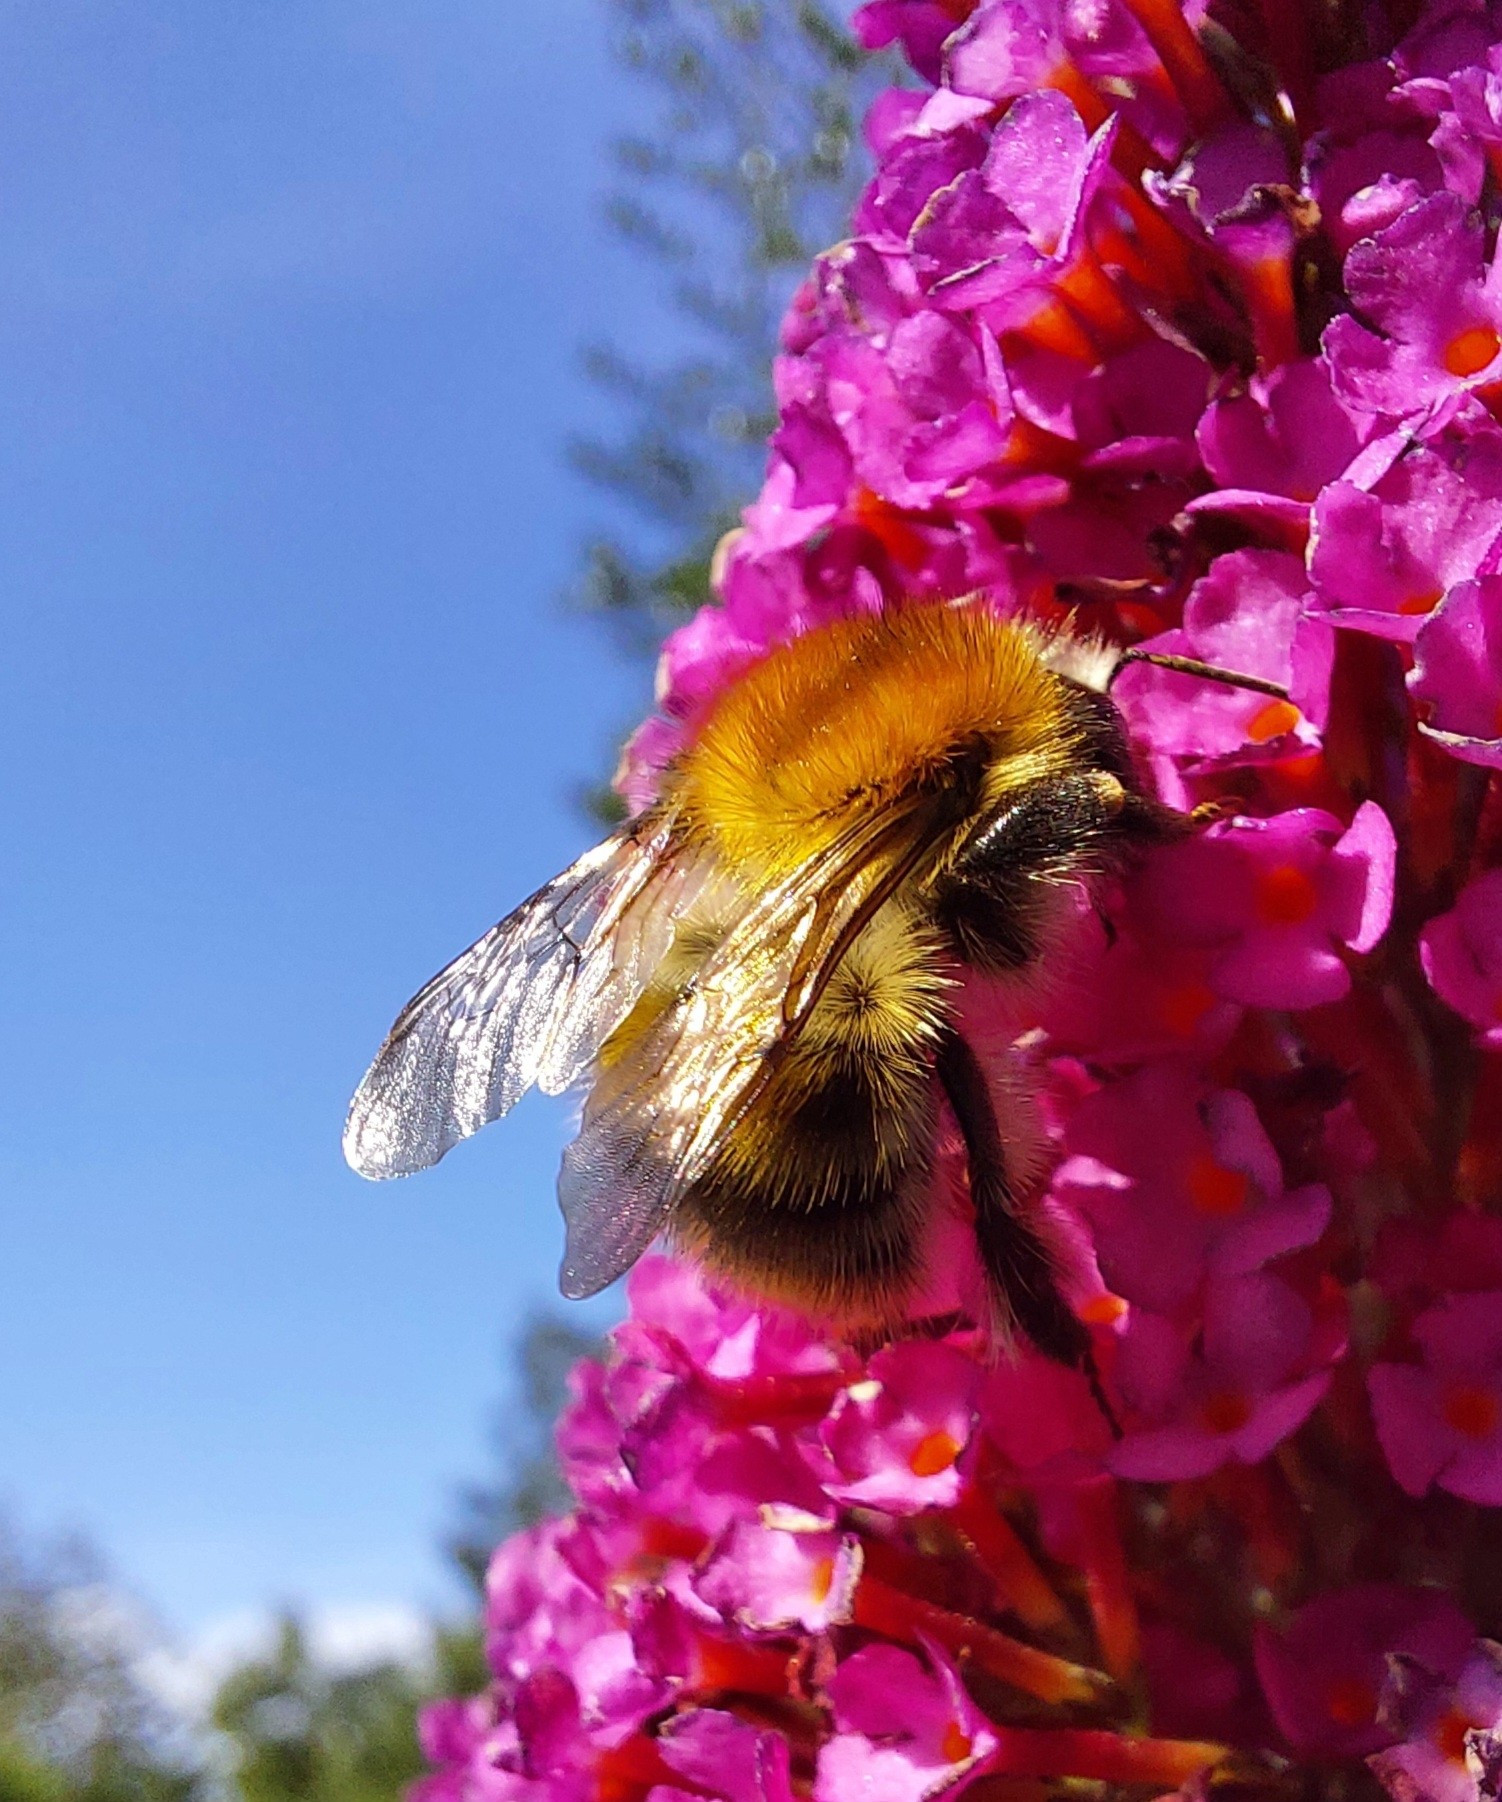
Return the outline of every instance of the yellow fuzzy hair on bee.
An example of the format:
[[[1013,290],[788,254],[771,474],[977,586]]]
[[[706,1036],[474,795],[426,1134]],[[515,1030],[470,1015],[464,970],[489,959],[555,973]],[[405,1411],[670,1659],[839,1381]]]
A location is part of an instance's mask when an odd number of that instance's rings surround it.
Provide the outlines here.
[[[1036,631],[999,618],[981,604],[921,604],[839,620],[777,648],[725,692],[681,763],[674,794],[688,822],[731,868],[750,869],[774,882],[838,837],[846,824],[921,783],[969,739],[987,744],[987,785],[994,797],[1067,766],[1076,748],[1062,682],[1039,655],[1045,642]]]

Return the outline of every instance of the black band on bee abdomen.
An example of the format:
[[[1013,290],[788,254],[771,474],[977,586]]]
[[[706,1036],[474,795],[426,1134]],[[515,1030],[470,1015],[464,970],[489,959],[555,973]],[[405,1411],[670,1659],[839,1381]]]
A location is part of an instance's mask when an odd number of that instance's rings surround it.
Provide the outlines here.
[[[721,1272],[766,1294],[857,1321],[888,1321],[900,1308],[900,1302],[919,1272],[919,1213],[904,1184],[893,1181],[874,1186],[862,1179],[810,1198],[808,1207],[773,1206],[753,1180],[718,1180],[712,1173],[689,1194],[674,1215],[674,1231]]]
[[[934,1122],[927,1076],[915,1065],[908,1076],[856,1065],[838,1071],[786,1068],[761,1096],[734,1145],[722,1153],[674,1209],[673,1233],[730,1277],[766,1293],[863,1322],[887,1321],[899,1314],[901,1300],[918,1274],[923,1186],[927,1176]]]

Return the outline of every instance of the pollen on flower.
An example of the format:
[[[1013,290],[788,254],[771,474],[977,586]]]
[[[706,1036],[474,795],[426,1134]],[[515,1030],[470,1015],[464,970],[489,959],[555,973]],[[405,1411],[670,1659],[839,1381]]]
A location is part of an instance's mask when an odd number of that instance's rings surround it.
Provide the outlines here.
[[[1303,716],[1299,708],[1290,701],[1274,699],[1269,701],[1254,714],[1246,727],[1247,737],[1253,744],[1264,744],[1293,731]]]
[[[1123,1297],[1107,1291],[1092,1297],[1079,1308],[1080,1317],[1087,1325],[1113,1326],[1127,1315],[1130,1305]]]
[[[945,1762],[951,1764],[961,1763],[971,1757],[973,1741],[958,1720],[951,1719],[945,1729],[941,1744],[941,1755]]]
[[[1220,1435],[1234,1434],[1246,1426],[1252,1415],[1252,1403],[1246,1394],[1234,1390],[1222,1389],[1211,1393],[1200,1401],[1198,1413],[1201,1424],[1207,1432]]]
[[[1477,374],[1494,360],[1502,346],[1502,340],[1490,325],[1480,324],[1461,329],[1445,345],[1442,358],[1445,369],[1454,376],[1464,378]]]
[[[1406,617],[1420,617],[1431,613],[1444,597],[1444,590],[1436,587],[1425,587],[1405,595],[1399,602],[1397,608],[1399,614]]]
[[[909,1456],[909,1467],[915,1476],[928,1478],[952,1467],[962,1448],[950,1434],[940,1429],[929,1433],[916,1444]]]
[[[1218,1218],[1234,1216],[1244,1209],[1250,1188],[1250,1179],[1245,1171],[1229,1168],[1218,1163],[1208,1154],[1201,1154],[1189,1166],[1186,1179],[1188,1191],[1194,1208],[1201,1214]]]
[[[1453,1430],[1470,1439],[1481,1440],[1493,1436],[1502,1420],[1502,1405],[1493,1391],[1472,1383],[1456,1382],[1448,1386],[1443,1397],[1442,1410],[1444,1420]]]
[[[809,1573],[808,1586],[810,1596],[816,1605],[821,1604],[827,1600],[832,1588],[835,1574],[835,1559],[831,1556],[826,1556],[815,1561]]]
[[[1436,1724],[1432,1735],[1434,1742],[1442,1757],[1453,1764],[1462,1767],[1466,1764],[1467,1735],[1480,1724],[1458,1709],[1451,1708],[1444,1713]]]
[[[1302,924],[1313,916],[1318,907],[1319,896],[1315,883],[1306,872],[1292,864],[1283,864],[1260,872],[1256,879],[1255,897],[1258,917],[1267,926],[1290,926]]]

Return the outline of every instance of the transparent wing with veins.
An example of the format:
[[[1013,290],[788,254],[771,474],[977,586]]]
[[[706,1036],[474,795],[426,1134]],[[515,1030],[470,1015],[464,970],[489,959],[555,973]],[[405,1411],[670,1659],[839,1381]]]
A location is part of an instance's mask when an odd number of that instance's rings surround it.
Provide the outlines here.
[[[665,1225],[675,1203],[706,1170],[727,1135],[796,1036],[850,942],[918,862],[930,841],[912,819],[886,815],[861,825],[809,860],[782,884],[741,897],[741,910],[694,976],[622,1063],[601,1073],[584,1112],[579,1134],[564,1156],[558,1192],[568,1231],[560,1287],[572,1299],[594,1294],[630,1266]]]
[[[458,1142],[508,1111],[533,1083],[551,1094],[567,1088],[586,1072],[606,1038],[629,1012],[671,943],[674,920],[707,874],[703,862],[678,854],[670,824],[641,820],[611,836],[534,894],[430,981],[404,1008],[352,1101],[344,1136],[345,1157],[357,1172],[374,1180],[405,1175],[433,1164]]]

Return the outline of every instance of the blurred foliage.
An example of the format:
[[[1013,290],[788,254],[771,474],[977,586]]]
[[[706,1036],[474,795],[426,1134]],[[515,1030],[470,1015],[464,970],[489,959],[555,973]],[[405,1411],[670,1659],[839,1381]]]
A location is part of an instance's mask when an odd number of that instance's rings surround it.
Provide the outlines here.
[[[198,1792],[199,1780],[177,1724],[150,1695],[135,1669],[142,1624],[126,1614],[96,1557],[78,1543],[28,1547],[8,1524],[0,1521],[0,1802],[186,1802]]]
[[[477,1630],[435,1627],[429,1657],[417,1668],[389,1659],[346,1673],[330,1673],[312,1657],[305,1632],[294,1616],[282,1619],[275,1647],[269,1655],[243,1664],[222,1683],[214,1700],[212,1719],[233,1747],[233,1787],[243,1802],[392,1802],[425,1767],[416,1738],[417,1711],[430,1697],[472,1691],[483,1685],[486,1674]]]
[[[773,412],[769,371],[783,308],[814,253],[842,237],[866,165],[858,130],[866,102],[897,74],[893,60],[861,51],[826,0],[606,0],[618,61],[657,101],[652,129],[616,144],[617,181],[608,206],[609,223],[661,271],[665,299],[677,316],[688,347],[676,360],[653,366],[613,345],[588,352],[588,371],[619,406],[625,423],[615,437],[584,440],[573,447],[577,467],[635,514],[639,529],[628,537],[603,534],[588,546],[583,598],[621,620],[643,647],[708,598],[712,548],[760,484]]]

